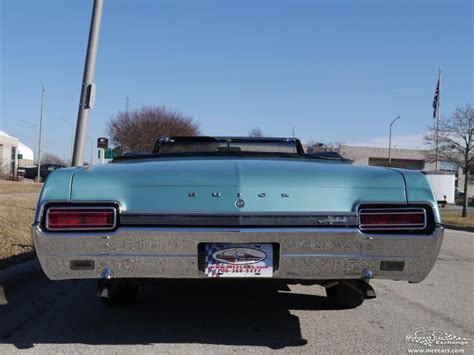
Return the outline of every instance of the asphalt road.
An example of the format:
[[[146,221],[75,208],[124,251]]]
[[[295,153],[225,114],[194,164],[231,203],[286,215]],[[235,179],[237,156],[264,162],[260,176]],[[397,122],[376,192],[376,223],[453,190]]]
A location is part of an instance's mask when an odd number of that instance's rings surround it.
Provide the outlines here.
[[[432,273],[421,284],[409,284],[405,282],[372,281],[378,297],[353,310],[334,310],[328,305],[322,288],[317,286],[263,287],[248,285],[213,285],[191,284],[146,285],[136,305],[126,308],[111,309],[103,307],[95,296],[96,284],[92,281],[71,281],[51,282],[43,276],[34,276],[26,283],[8,282],[0,285],[0,353],[112,353],[117,354],[164,353],[221,353],[268,352],[274,350],[287,353],[406,353],[410,349],[427,349],[424,345],[408,342],[405,337],[420,327],[441,329],[455,336],[474,339],[474,269],[473,265],[474,233],[447,231],[439,258]],[[465,353],[474,353],[473,341],[463,346],[433,346],[440,349],[464,349]]]

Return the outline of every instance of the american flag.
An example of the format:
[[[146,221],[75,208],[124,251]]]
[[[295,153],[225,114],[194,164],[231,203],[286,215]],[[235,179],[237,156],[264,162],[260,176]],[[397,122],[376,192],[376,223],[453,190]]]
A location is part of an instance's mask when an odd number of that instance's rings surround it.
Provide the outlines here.
[[[433,118],[436,118],[439,104],[440,94],[440,80],[438,77],[438,80],[434,96],[433,103]]]

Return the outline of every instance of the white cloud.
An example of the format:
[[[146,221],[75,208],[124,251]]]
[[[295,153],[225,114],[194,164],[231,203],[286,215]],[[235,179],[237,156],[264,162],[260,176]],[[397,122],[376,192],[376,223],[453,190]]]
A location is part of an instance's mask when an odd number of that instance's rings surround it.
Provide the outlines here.
[[[416,133],[418,134],[400,135],[392,135],[392,148],[405,148],[426,149],[423,139],[424,133]],[[380,147],[387,148],[389,143],[389,139],[388,134],[387,136],[370,138],[364,141],[360,141],[348,142],[347,145],[367,146],[376,147]]]

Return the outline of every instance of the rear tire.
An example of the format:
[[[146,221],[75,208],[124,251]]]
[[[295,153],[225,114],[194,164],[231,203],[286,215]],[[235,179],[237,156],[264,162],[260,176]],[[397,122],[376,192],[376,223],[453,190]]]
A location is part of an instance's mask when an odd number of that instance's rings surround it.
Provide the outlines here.
[[[107,306],[126,306],[134,303],[138,295],[138,286],[128,280],[120,279],[107,280],[99,279],[98,282],[98,295],[103,304]]]
[[[350,309],[355,308],[359,306],[364,302],[365,298],[362,292],[353,288],[342,282],[341,282],[336,285],[328,288],[326,288],[326,293],[330,303],[334,306],[340,309]]]
[[[44,178],[43,180],[42,176],[39,177],[39,181],[38,180],[38,175],[35,175],[34,178],[35,183],[36,182],[43,182]]]

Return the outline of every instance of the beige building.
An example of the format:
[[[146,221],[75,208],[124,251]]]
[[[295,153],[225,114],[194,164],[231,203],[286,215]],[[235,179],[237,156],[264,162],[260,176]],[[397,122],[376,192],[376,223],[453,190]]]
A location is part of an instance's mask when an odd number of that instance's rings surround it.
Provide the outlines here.
[[[340,154],[345,157],[353,160],[354,164],[376,166],[389,166],[388,148],[361,146],[342,145],[340,149]],[[412,149],[392,148],[390,153],[391,157],[391,162],[390,166],[400,168],[416,170],[435,170],[435,164],[427,161],[426,151],[418,149]]]
[[[353,164],[375,166],[389,166],[388,148],[364,146],[342,145],[340,148],[340,154],[344,157],[352,160]],[[414,149],[392,148],[390,152],[391,158],[391,162],[390,166],[400,168],[416,170],[431,171],[435,170],[435,163],[427,160],[427,151],[419,149]],[[456,187],[461,190],[464,190],[464,175],[462,170],[450,163],[441,161],[437,164],[440,171],[452,171],[456,177]],[[474,183],[469,184],[469,197],[474,196]]]

